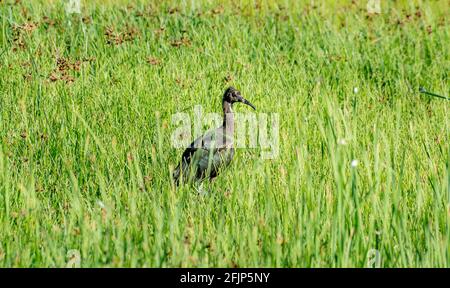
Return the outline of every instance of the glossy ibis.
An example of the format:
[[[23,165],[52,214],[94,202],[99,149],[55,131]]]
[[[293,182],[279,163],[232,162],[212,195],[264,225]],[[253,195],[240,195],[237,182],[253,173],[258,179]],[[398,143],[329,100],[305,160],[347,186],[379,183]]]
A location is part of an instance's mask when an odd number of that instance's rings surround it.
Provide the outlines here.
[[[174,171],[173,176],[176,184],[195,181],[200,182],[205,179],[214,179],[223,168],[229,165],[234,155],[233,137],[234,135],[234,116],[232,108],[234,103],[243,103],[250,106],[256,110],[255,106],[241,96],[240,92],[233,87],[228,87],[224,93],[222,102],[223,114],[223,124],[219,127],[198,138],[189,145],[182,155],[182,159]]]

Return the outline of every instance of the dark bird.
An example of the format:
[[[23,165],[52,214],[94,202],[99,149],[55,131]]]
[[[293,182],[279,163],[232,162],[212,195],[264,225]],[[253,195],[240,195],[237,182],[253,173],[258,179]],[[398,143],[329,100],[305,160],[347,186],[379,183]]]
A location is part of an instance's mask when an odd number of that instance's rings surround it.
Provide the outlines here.
[[[233,87],[228,87],[224,93],[222,102],[223,114],[223,125],[213,130],[208,132],[191,143],[182,155],[182,159],[174,171],[173,177],[177,186],[181,182],[201,181],[208,178],[211,180],[217,176],[221,169],[229,165],[234,155],[233,137],[234,133],[234,116],[232,108],[234,103],[240,102],[250,106],[256,110],[255,106],[241,96],[240,92]]]

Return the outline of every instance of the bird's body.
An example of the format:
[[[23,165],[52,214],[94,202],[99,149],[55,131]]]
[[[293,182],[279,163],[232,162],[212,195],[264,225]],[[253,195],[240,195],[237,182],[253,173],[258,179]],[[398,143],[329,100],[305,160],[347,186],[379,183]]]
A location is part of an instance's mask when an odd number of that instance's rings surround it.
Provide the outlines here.
[[[254,108],[252,104],[240,96],[240,92],[230,86],[225,92],[223,99],[222,105],[224,116],[223,125],[198,138],[190,144],[184,152],[181,161],[178,165],[173,174],[174,179],[177,184],[181,182],[201,181],[205,179],[213,179],[218,175],[221,169],[229,165],[234,156],[233,138],[234,136],[234,117],[232,109],[233,102],[242,102]]]
[[[173,175],[176,182],[178,183],[182,178],[182,182],[186,182],[190,180],[200,181],[209,178],[211,179],[217,176],[221,168],[229,165],[234,155],[234,149],[231,141],[221,140],[227,137],[226,131],[219,128],[208,133],[204,136],[199,137],[193,142],[189,146],[183,153],[181,162],[175,170]]]

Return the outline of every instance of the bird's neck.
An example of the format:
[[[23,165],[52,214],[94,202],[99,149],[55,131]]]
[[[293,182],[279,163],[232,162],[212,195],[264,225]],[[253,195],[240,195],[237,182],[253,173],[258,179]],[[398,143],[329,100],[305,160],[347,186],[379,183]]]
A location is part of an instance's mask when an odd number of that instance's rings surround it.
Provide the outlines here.
[[[224,101],[223,102],[223,114],[224,112],[223,126],[227,128],[227,130],[229,129],[233,130],[234,126],[234,115],[232,109],[232,105],[230,102]]]

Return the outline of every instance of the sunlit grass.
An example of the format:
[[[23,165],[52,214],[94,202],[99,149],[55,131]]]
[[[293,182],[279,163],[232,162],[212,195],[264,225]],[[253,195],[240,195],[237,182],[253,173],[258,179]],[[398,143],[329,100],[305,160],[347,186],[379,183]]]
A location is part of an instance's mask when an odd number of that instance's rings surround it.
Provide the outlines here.
[[[266,1],[258,6],[252,2],[176,1],[159,4],[91,1],[82,2],[81,14],[67,15],[60,1],[1,1],[0,14],[0,267],[65,267],[75,251],[79,251],[81,267],[105,266],[194,267],[370,267],[450,267],[450,121],[449,102],[419,94],[419,86],[448,96],[449,52],[448,1],[383,1],[381,15],[367,15],[366,1],[329,1],[312,6],[310,1]],[[231,166],[210,186],[211,194],[200,196],[190,187],[174,188],[170,176],[183,151],[171,147],[171,115],[182,110],[191,114],[193,105],[202,105],[205,112],[221,112],[220,96],[228,85],[236,86],[261,112],[280,114],[280,155],[274,160],[261,159],[259,149],[238,149]],[[242,113],[247,108],[235,107]]]

